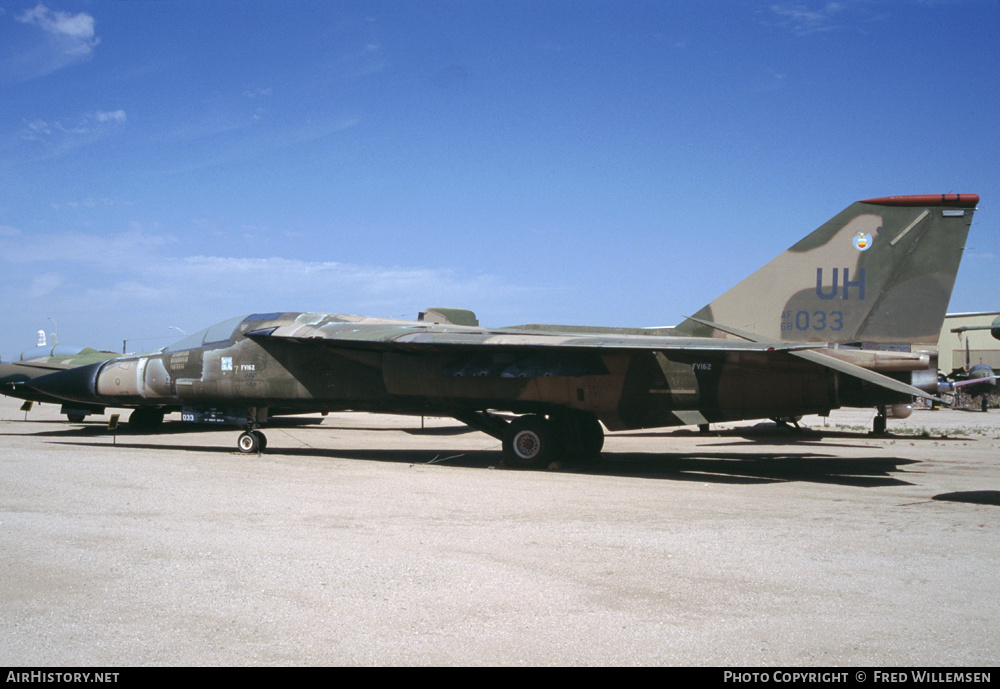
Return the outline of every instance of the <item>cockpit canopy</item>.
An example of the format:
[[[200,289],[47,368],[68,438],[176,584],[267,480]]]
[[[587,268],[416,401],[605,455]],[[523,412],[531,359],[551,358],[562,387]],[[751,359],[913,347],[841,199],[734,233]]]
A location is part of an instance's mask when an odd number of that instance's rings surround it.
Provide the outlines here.
[[[240,333],[259,327],[260,322],[280,320],[285,314],[278,312],[274,313],[263,313],[231,318],[216,324],[196,333],[187,336],[162,350],[165,353],[201,348],[214,349],[230,345]]]
[[[191,349],[195,349],[214,345],[218,347],[225,346],[231,343],[239,325],[248,317],[242,316],[228,319],[196,333],[187,336],[175,343],[167,347],[163,351],[168,353]]]

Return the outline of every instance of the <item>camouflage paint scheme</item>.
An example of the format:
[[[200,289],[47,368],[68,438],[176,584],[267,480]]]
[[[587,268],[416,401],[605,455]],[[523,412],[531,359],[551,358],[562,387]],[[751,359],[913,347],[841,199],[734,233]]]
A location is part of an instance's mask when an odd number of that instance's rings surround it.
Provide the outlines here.
[[[439,309],[423,320],[406,321],[320,313],[267,313],[231,319],[155,353],[120,358],[36,381],[39,390],[76,401],[116,405],[181,411],[186,420],[231,422],[247,426],[239,445],[245,451],[257,450],[263,437],[255,428],[271,414],[298,411],[354,410],[451,416],[504,440],[505,457],[516,465],[535,465],[560,455],[593,455],[600,451],[604,429],[617,430],[823,413],[840,406],[876,406],[884,423],[886,405],[909,403],[914,395],[930,397],[937,393],[936,345],[978,195],[895,196],[856,203],[675,328],[639,329],[533,325],[494,329],[479,327],[470,312]],[[495,412],[527,415],[509,421]]]
[[[33,402],[63,404],[65,400],[46,395],[27,386],[26,383],[42,376],[58,371],[101,362],[120,356],[118,353],[73,345],[57,345],[39,346],[21,353],[19,362],[0,363],[0,394]],[[84,405],[72,404],[64,405],[63,412],[76,421],[82,420],[86,415],[94,413],[103,413],[103,405]]]
[[[975,195],[927,196],[880,199],[856,203],[697,313],[696,317],[748,330],[774,340],[822,342],[865,341],[879,343],[908,343],[928,346],[936,345],[951,294],[975,203]],[[778,313],[772,301],[747,299],[748,294],[764,295],[776,292],[788,298]],[[677,328],[680,333],[709,336],[711,330],[688,321]]]

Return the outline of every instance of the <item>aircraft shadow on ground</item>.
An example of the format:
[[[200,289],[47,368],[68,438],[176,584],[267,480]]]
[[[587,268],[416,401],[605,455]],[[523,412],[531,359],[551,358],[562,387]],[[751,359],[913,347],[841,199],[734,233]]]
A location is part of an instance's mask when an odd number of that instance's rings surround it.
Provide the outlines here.
[[[109,430],[107,422],[90,422],[78,424],[68,423],[53,430],[19,434],[24,436],[53,437],[77,436],[82,437],[110,437],[116,434],[118,438],[185,435],[213,432],[239,432],[239,427],[226,424],[201,424],[179,422],[166,422],[153,430],[133,429],[123,422],[116,431]],[[296,417],[278,418],[268,422],[267,428],[279,429],[284,428],[314,428],[326,431],[330,426],[321,426],[322,419]],[[40,422],[52,425],[50,421]]]
[[[325,424],[321,417],[272,417],[262,429],[295,428],[313,427],[328,431],[359,431],[368,433],[389,432],[402,432],[413,435],[442,436],[456,436],[476,432],[472,427],[458,425],[417,427],[374,427],[355,425],[337,425]],[[199,424],[175,421],[169,421],[152,430],[131,429],[126,422],[122,421],[117,431],[119,436],[173,435],[237,430],[239,427],[223,424]],[[82,434],[92,434],[97,435],[110,434],[107,421],[92,421],[75,424],[66,421],[66,426],[56,430],[22,435],[44,435],[63,434],[70,431]],[[54,422],[50,419],[13,419],[19,424],[27,423],[50,425]]]
[[[324,426],[324,428],[329,430],[371,432],[383,432],[387,431],[404,433],[417,436],[435,436],[442,437],[457,436],[477,432],[475,429],[465,426],[449,426],[417,428],[406,428],[378,427],[374,428],[359,426],[350,426],[339,425],[335,426]]]
[[[699,452],[686,454],[668,453],[606,453],[601,460],[586,466],[586,473],[722,483],[755,483],[806,482],[864,487],[876,487],[910,485],[911,483],[893,475],[906,465],[919,463],[915,460],[895,457],[856,457],[846,458],[811,452],[790,452],[751,454],[735,452]]]
[[[891,429],[883,434],[874,434],[868,431],[856,431],[839,429],[785,428],[771,424],[762,424],[755,426],[714,430],[704,433],[686,428],[678,430],[637,432],[629,432],[627,437],[670,438],[732,438],[741,440],[730,444],[754,443],[772,445],[799,445],[822,442],[825,447],[860,447],[857,443],[835,445],[828,442],[831,438],[855,441],[870,440],[953,441],[967,441],[969,437],[957,436],[892,432]],[[715,443],[715,447],[723,444]]]
[[[606,452],[598,459],[588,462],[557,462],[556,470],[576,474],[733,484],[765,484],[797,481],[863,487],[912,485],[894,474],[918,460],[895,457],[858,457],[844,458],[813,451],[792,451],[742,453],[738,451],[716,451],[699,449],[688,453],[664,452]],[[302,438],[288,439],[301,445],[297,447],[288,447],[276,434],[262,455],[243,455],[248,462],[271,457],[314,457],[475,468],[503,467],[500,450],[479,450],[465,451],[444,447],[440,449],[366,449],[312,447]],[[217,446],[155,442],[156,436],[198,433],[195,429],[174,430],[165,424],[161,433],[140,435],[121,433],[113,438],[106,428],[82,426],[30,435],[47,436],[56,442],[91,447],[98,441],[123,449],[241,455],[235,449]],[[218,426],[204,430],[221,430]]]
[[[958,502],[985,505],[993,505],[1000,506],[1000,491],[996,490],[983,490],[977,491],[954,492],[936,495],[931,499],[938,501]]]

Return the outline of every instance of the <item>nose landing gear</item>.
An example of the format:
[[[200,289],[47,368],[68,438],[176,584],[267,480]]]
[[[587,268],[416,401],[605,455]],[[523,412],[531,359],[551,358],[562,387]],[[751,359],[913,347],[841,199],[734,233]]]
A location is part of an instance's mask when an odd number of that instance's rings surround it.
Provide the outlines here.
[[[245,430],[239,437],[237,443],[237,447],[239,451],[246,454],[250,454],[255,452],[259,454],[267,448],[267,440],[265,435],[258,429],[260,424],[265,423],[268,418],[268,407],[251,407],[247,409]]]
[[[246,430],[238,437],[237,446],[239,451],[246,454],[250,454],[255,452],[259,453],[266,449],[267,443],[266,437],[260,430]]]

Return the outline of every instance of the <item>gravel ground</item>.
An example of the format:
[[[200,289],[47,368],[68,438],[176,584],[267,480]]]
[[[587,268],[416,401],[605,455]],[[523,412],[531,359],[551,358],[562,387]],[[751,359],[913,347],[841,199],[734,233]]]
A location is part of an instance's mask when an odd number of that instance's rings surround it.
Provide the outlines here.
[[[18,401],[0,401],[0,664],[5,665],[832,665],[995,665],[1000,657],[1000,605],[996,573],[1000,564],[1000,412],[918,411],[905,421],[891,419],[887,437],[869,436],[872,412],[848,411],[804,419],[800,434],[759,423],[725,424],[704,435],[686,428],[609,435],[602,461],[541,471],[514,471],[501,467],[499,441],[445,420],[342,413],[286,421],[268,431],[269,449],[260,456],[235,453],[236,429],[197,430],[169,418],[160,435],[109,434],[100,416],[85,424],[67,424],[54,405],[18,412]]]

